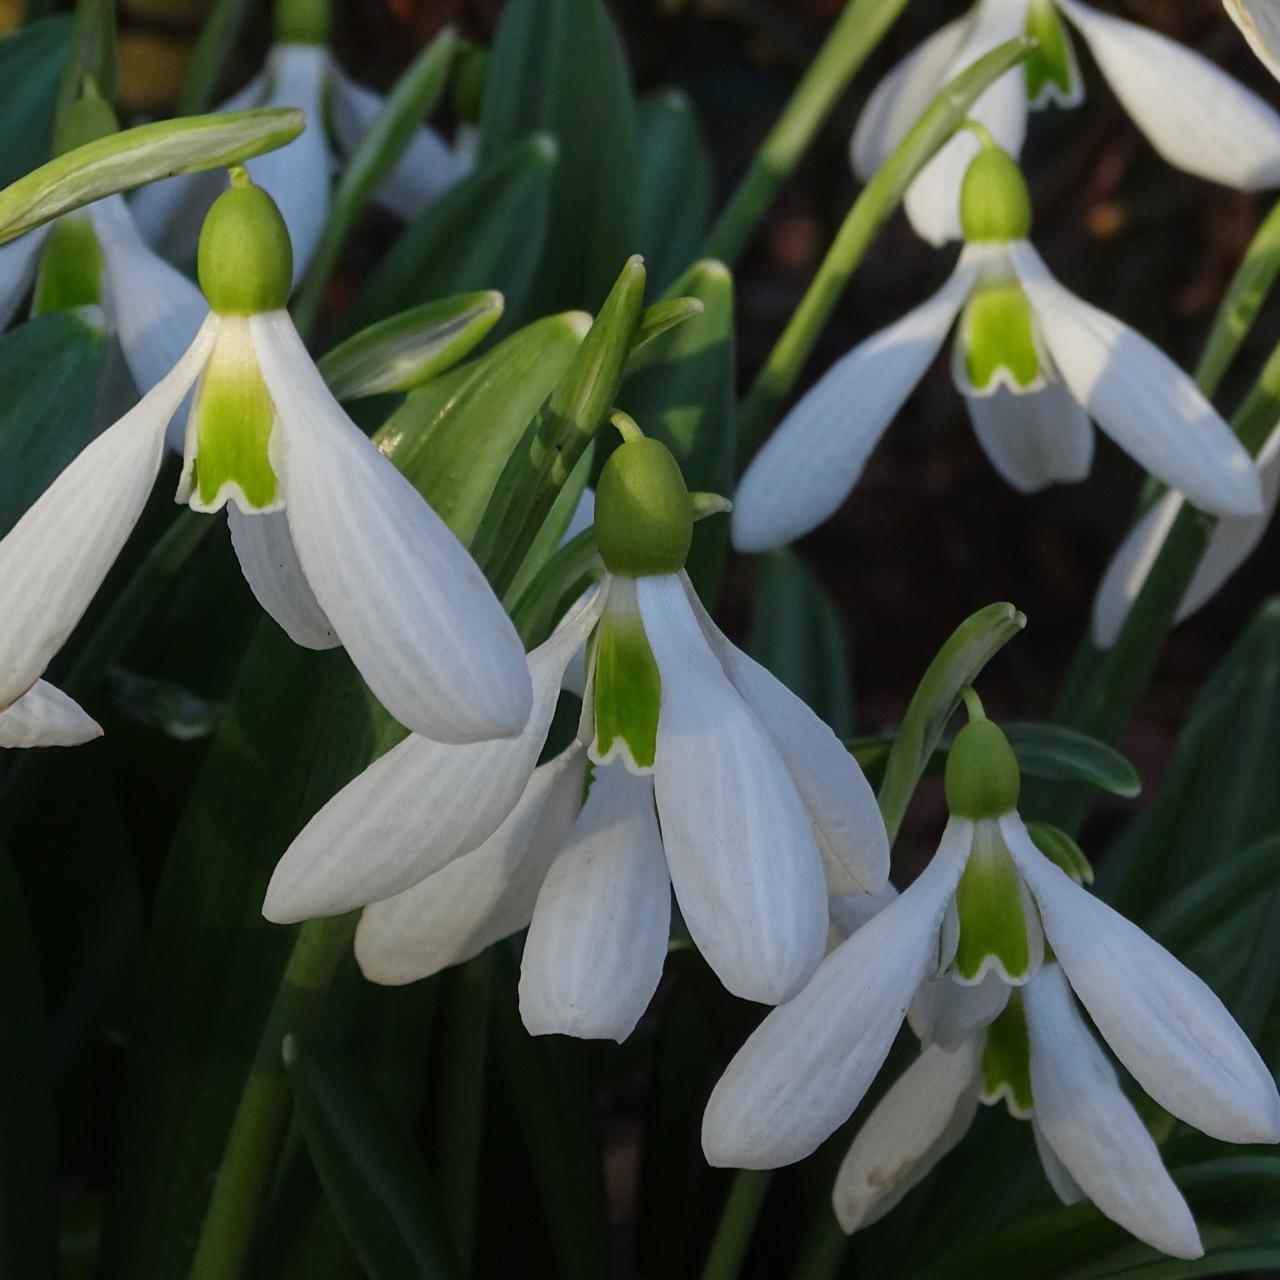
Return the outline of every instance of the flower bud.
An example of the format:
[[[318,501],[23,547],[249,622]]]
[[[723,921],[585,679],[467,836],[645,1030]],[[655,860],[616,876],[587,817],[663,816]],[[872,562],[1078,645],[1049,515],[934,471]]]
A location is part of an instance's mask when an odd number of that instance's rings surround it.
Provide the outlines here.
[[[198,254],[198,281],[212,309],[220,315],[248,315],[283,309],[288,303],[292,278],[292,250],[287,228],[274,201],[264,190],[252,184],[243,168],[232,170],[230,188],[215,201],[206,216],[200,235]]]
[[[948,757],[945,773],[945,788],[949,810],[956,816],[974,821],[998,818],[1016,809],[1020,788],[1020,770],[1012,748],[1003,732],[991,720],[979,719],[970,722],[958,734]]]
[[[67,106],[59,116],[55,128],[54,153],[60,155],[102,138],[111,136],[118,132],[119,124],[111,104],[95,93],[89,92]]]
[[[693,503],[677,462],[665,445],[650,438],[628,439],[615,450],[602,471],[596,495],[595,524],[597,543],[605,565],[613,573],[630,578],[676,573],[684,567],[691,543],[693,524]]]
[[[970,164],[964,178],[960,195],[961,224],[965,240],[971,243],[1004,243],[1026,239],[1030,232],[1032,215],[1029,193],[1018,165],[1004,150],[993,145],[984,147]]]

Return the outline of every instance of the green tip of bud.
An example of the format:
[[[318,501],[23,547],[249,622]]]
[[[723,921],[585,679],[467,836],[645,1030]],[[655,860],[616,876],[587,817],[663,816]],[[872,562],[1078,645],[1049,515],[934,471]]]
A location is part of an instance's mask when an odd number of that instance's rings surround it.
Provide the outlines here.
[[[274,36],[277,43],[289,44],[326,45],[329,41],[331,26],[330,6],[328,0],[277,0],[274,11],[273,24]]]
[[[58,120],[55,131],[54,151],[59,156],[87,144],[113,135],[119,131],[118,120],[110,103],[96,93],[90,92],[69,104]]]
[[[1094,877],[1093,869],[1087,857],[1073,838],[1059,827],[1043,822],[1027,823],[1028,833],[1039,850],[1077,883],[1083,885],[1092,884]]]
[[[1031,230],[1032,214],[1029,194],[1019,166],[1006,152],[993,145],[984,147],[970,164],[964,178],[960,196],[962,229],[966,241],[973,243],[1006,243],[1027,238]]]
[[[290,294],[293,268],[291,243],[285,223],[274,201],[264,190],[252,184],[242,167],[231,171],[231,187],[212,204],[201,230],[198,253],[198,281],[213,311],[223,315],[250,315],[285,308]]]
[[[595,527],[598,547],[605,564],[612,573],[628,577],[654,576],[677,572],[685,566],[692,538],[694,505],[677,462],[666,446],[652,438],[629,439],[616,449],[602,470],[596,496]]]
[[[1017,808],[1021,778],[1017,760],[1006,736],[991,720],[972,720],[960,731],[948,756],[945,773],[945,789],[949,808],[953,815],[974,821],[1001,817]]]

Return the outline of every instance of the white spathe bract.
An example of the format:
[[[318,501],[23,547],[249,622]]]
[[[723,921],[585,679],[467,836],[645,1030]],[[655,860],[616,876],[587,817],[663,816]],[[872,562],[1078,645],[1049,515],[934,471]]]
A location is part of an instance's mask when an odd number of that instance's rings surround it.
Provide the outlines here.
[[[1223,0],[1227,11],[1243,33],[1255,53],[1275,76],[1280,79],[1280,7],[1272,0]]]
[[[245,162],[252,179],[273,197],[289,230],[294,251],[294,283],[301,278],[317,245],[329,213],[333,172],[338,163],[355,149],[383,104],[382,97],[356,84],[338,68],[328,49],[315,44],[281,44],[270,50],[262,73],[216,110],[224,113],[268,106],[301,109],[306,117],[306,129],[288,145]],[[201,217],[219,191],[216,181],[204,174],[181,176],[150,185],[134,198],[139,221],[150,239],[177,260],[193,256]],[[465,172],[465,165],[433,130],[423,126],[416,131],[405,151],[377,193],[377,199],[398,216],[408,219]],[[335,150],[326,131],[326,113],[332,126]]]
[[[0,713],[0,749],[80,745],[102,735],[102,730],[68,695],[45,681],[39,679],[30,689]]]
[[[1059,480],[1079,478],[1091,459],[1090,419],[1155,476],[1213,514],[1252,516],[1262,511],[1262,486],[1253,460],[1190,377],[1136,331],[1081,300],[1054,280],[1036,251],[1027,241],[966,246],[949,281],[929,300],[890,327],[865,340],[833,366],[791,410],[748,467],[735,496],[732,523],[734,543],[742,551],[760,551],[783,545],[809,531],[835,511],[856,483],[870,453],[936,355],[970,293],[988,279],[1011,280],[1025,295],[1040,354],[1040,385],[1019,395],[1000,377],[989,390],[961,386],[982,443],[1000,472],[1020,489],[1033,490]],[[963,368],[963,353],[958,353],[952,367]]]
[[[474,741],[517,733],[529,715],[531,692],[520,640],[477,566],[416,490],[354,425],[328,391],[285,312],[270,312],[251,317],[209,316],[170,374],[71,463],[0,544],[0,710],[6,707],[35,682],[75,626],[137,521],[159,471],[166,427],[189,391],[229,342],[236,360],[255,362],[272,409],[270,462],[287,526],[251,511],[234,483],[220,490],[218,504],[230,497],[248,518],[238,523],[236,540],[250,584],[268,611],[280,601],[281,621],[300,639],[299,608],[319,610],[306,621],[313,637],[327,645],[336,636],[385,707],[406,726],[446,741]],[[197,428],[192,420],[181,495],[189,488]],[[257,519],[265,519],[261,546],[254,543]]]
[[[1280,184],[1280,116],[1263,100],[1194,51],[1145,27],[1107,15],[1076,0],[1052,0],[1054,8],[1082,34],[1106,80],[1138,127],[1168,162],[1194,175],[1246,190],[1262,190]],[[1030,0],[980,0],[965,17],[943,27],[898,65],[873,92],[855,130],[851,150],[855,171],[866,181],[885,160],[944,86],[969,65],[1027,28]],[[1028,103],[1026,75],[1021,65],[1006,73],[982,94],[971,113],[1005,149],[1016,156],[1022,145],[1028,109],[1048,105],[1075,106],[1084,93],[1066,25],[1062,30],[1070,88],[1048,83],[1035,102]],[[978,144],[963,130],[926,167],[907,194],[906,209],[919,235],[935,245],[960,236],[959,198],[965,163]],[[1227,0],[1227,6],[1258,52],[1275,70],[1280,23],[1269,0]]]

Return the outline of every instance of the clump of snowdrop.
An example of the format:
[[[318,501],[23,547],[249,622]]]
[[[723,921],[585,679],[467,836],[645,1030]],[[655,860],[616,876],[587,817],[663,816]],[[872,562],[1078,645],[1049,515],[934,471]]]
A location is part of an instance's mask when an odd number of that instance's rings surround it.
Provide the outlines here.
[[[703,1144],[711,1164],[759,1168],[788,1164],[809,1154],[854,1111],[879,1070],[910,1007],[926,1051],[870,1116],[840,1171],[835,1194],[838,1217],[849,1231],[885,1213],[964,1134],[978,1101],[1004,1098],[1015,1113],[1032,1119],[1049,1179],[1066,1199],[1086,1195],[1130,1232],[1176,1256],[1199,1256],[1199,1238],[1183,1199],[1162,1167],[1155,1147],[1076,1006],[1077,999],[1110,1049],[1148,1095],[1171,1114],[1214,1138],[1234,1143],[1280,1142],[1280,1096],[1270,1072],[1215,994],[1152,939],[1083,888],[1088,866],[1067,841],[1033,838],[1017,813],[1020,773],[1007,738],[975,708],[975,716],[956,738],[945,776],[950,818],[934,859],[916,881],[831,952],[799,996],[771,1013],[735,1057],[711,1096],[704,1119]]]
[[[806,533],[836,511],[855,484],[872,450],[955,326],[952,373],[980,443],[998,472],[1017,489],[1028,493],[1055,482],[1080,480],[1091,470],[1095,423],[1151,473],[1206,511],[1223,516],[1257,516],[1263,507],[1260,479],[1252,458],[1192,380],[1139,333],[1073,295],[1054,279],[1030,242],[1031,206],[1025,183],[1014,161],[977,127],[983,146],[969,166],[963,185],[964,248],[952,276],[932,298],[887,328],[865,340],[833,366],[788,414],[748,467],[735,498],[733,533],[737,548],[754,552],[779,546]]]
[[[1024,33],[1039,41],[1031,57],[990,86],[971,113],[1004,148],[1017,156],[1024,141],[1028,111],[1054,104],[1071,108],[1083,101],[1084,87],[1070,29],[1081,34],[1106,80],[1134,122],[1166,161],[1191,174],[1247,191],[1280,186],[1280,114],[1197,52],[1144,27],[1104,13],[1077,0],[980,0],[965,16],[945,25],[887,75],[871,96],[855,130],[851,148],[855,171],[866,181],[881,166],[932,99],[950,80],[999,45]],[[959,184],[977,148],[974,138],[958,133],[929,163],[908,192],[905,206],[917,233],[936,246],[959,237]],[[1241,22],[1240,0],[1228,0],[1228,7]],[[1269,0],[1252,0],[1250,10],[1265,10]]]
[[[365,906],[355,948],[365,975],[380,982],[408,982],[466,958],[496,939],[529,925],[519,988],[523,1018],[531,1031],[623,1040],[637,1022],[659,981],[666,952],[672,887],[690,936],[729,991],[772,1004],[794,995],[821,960],[827,936],[827,890],[848,894],[880,891],[888,878],[888,841],[873,794],[851,755],[811,710],[721,634],[703,611],[684,572],[696,506],[669,451],[624,422],[627,437],[604,468],[595,500],[596,539],[608,574],[529,656],[535,710],[519,739],[458,748],[409,737],[343,790],[305,828],[276,868],[263,910],[270,919],[288,921]],[[566,668],[586,642],[586,692],[576,744],[536,770]]]
[[[256,597],[296,642],[315,649],[343,645],[371,688],[392,714],[413,729],[453,742],[517,733],[529,715],[530,687],[519,639],[477,566],[412,486],[354,425],[329,392],[284,309],[291,279],[289,236],[272,200],[240,170],[211,210],[201,235],[199,280],[212,310],[190,346],[152,390],[72,462],[0,543],[0,709],[7,708],[33,685],[80,618],[139,518],[160,469],[166,427],[193,388],[177,500],[208,514],[226,506],[237,556]]]

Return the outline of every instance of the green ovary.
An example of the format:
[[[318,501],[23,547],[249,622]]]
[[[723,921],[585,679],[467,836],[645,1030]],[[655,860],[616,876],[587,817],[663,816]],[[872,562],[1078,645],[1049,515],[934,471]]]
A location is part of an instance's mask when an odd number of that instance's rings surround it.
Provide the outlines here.
[[[1041,362],[1030,305],[1018,284],[1011,280],[979,286],[966,307],[961,326],[961,338],[965,375],[971,387],[980,392],[990,390],[1002,373],[1020,390],[1031,390],[1042,380]]]
[[[41,255],[33,297],[32,315],[39,316],[101,302],[103,259],[100,245],[88,216],[72,215],[57,222],[49,234]]]

